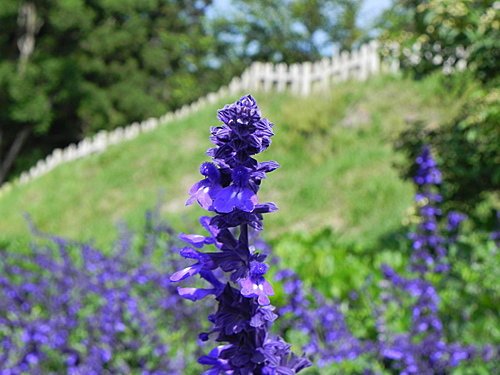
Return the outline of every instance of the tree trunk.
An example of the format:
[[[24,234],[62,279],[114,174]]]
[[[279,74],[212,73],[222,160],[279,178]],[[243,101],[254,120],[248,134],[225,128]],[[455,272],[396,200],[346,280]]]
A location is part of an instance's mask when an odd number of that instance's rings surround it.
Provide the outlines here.
[[[20,7],[18,15],[18,25],[22,33],[17,41],[17,45],[20,53],[19,58],[18,70],[21,75],[23,75],[28,61],[34,50],[35,44],[35,37],[42,24],[37,18],[36,8],[34,4],[30,2],[26,2]]]
[[[17,22],[21,34],[17,41],[17,45],[19,52],[18,73],[21,77],[23,76],[29,59],[33,53],[35,45],[35,37],[42,25],[42,21],[38,20],[35,4],[31,2],[26,2],[21,5],[19,9]],[[10,148],[6,145],[7,148],[4,159],[0,161],[0,185],[6,180],[7,176],[29,135],[31,131],[31,126],[24,126],[20,132],[16,134],[15,138]],[[0,132],[0,146],[2,138]]]
[[[30,127],[26,127],[17,134],[15,139],[11,146],[8,150],[4,159],[0,165],[0,186],[4,182],[18,155],[27,139],[30,132]]]

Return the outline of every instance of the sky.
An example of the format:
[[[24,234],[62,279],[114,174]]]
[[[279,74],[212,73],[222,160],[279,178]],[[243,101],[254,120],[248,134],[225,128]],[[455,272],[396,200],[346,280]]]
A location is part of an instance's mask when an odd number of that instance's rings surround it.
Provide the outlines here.
[[[382,12],[390,6],[393,0],[364,0],[362,4],[358,25],[363,28],[370,26]],[[209,11],[208,16],[213,17],[217,15],[217,13],[226,11],[232,7],[232,0],[214,0],[213,7]],[[338,52],[337,49],[331,46],[326,45],[321,52],[322,55],[329,56]],[[321,34],[315,36],[318,42],[321,42],[325,36]]]
[[[362,9],[360,17],[361,26],[367,25],[371,23],[381,12],[390,6],[392,0],[364,0]],[[231,4],[231,0],[214,0],[214,9],[223,9]]]
[[[390,0],[364,0],[362,11],[360,16],[361,20],[361,25],[368,24],[374,20],[377,16],[381,14],[381,12],[389,7],[392,1]]]

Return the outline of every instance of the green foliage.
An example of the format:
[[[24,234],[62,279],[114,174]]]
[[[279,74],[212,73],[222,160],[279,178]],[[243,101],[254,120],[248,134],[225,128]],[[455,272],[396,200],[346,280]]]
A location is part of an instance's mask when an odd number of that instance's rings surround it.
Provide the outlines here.
[[[500,271],[500,254],[497,247],[493,241],[489,240],[489,233],[474,231],[462,236],[459,242],[450,249],[449,258],[452,268],[451,273],[443,282],[445,289],[441,294],[443,310],[446,314],[446,318],[450,323],[445,327],[449,336],[455,340],[461,340],[467,343],[477,342],[478,337],[489,337],[488,342],[500,343],[500,328],[496,322],[498,318],[497,310],[500,297],[500,287],[496,279]]]
[[[297,270],[306,285],[313,287],[332,299],[339,301],[349,327],[357,338],[375,340],[375,318],[373,314],[374,307],[381,303],[381,288],[382,274],[379,267],[385,263],[402,273],[407,266],[411,245],[409,239],[404,236],[396,242],[383,245],[361,246],[346,241],[337,233],[327,230],[308,233],[303,232],[287,233],[272,241],[274,251],[281,259],[281,267]],[[459,238],[458,243],[450,247],[449,256],[452,271],[444,276],[435,276],[432,282],[436,285],[441,301],[439,307],[447,341],[482,346],[486,344],[498,345],[500,341],[499,318],[497,313],[500,290],[496,277],[500,271],[500,257],[497,246],[489,238],[489,233],[469,228]],[[353,361],[348,361],[323,368],[313,367],[305,374],[359,374],[365,368],[377,369],[381,375],[387,373],[381,368],[374,368],[377,364],[373,358],[364,356]],[[391,331],[399,332],[407,331],[411,318],[410,299],[402,292],[401,304],[392,303],[386,306],[386,321]],[[499,361],[486,363],[480,358],[471,362],[466,361],[451,373],[456,375],[491,373]],[[282,299],[282,292],[278,285],[275,303],[279,306]],[[294,343],[300,343],[300,335],[292,338]],[[407,233],[410,227],[402,226],[400,231]]]
[[[498,11],[495,7],[493,0],[427,0],[423,1],[403,0],[395,0],[391,9],[385,12],[380,22],[380,26],[382,30],[382,38],[388,42],[395,42],[399,44],[401,62],[403,66],[411,69],[419,76],[427,74],[434,70],[443,68],[450,73],[454,67],[463,68],[466,60],[469,69],[475,72],[476,76],[483,81],[489,81],[497,75],[500,45],[500,21]]]
[[[170,0],[124,1],[109,0],[103,1],[61,0],[50,2],[20,2],[16,0],[5,0],[0,3],[0,23],[2,27],[0,38],[0,99],[2,106],[0,117],[0,182],[7,176],[25,167],[24,162],[14,163],[17,158],[33,160],[38,156],[103,129],[109,129],[162,114],[219,87],[228,74],[211,66],[211,59],[215,49],[215,38],[209,35],[204,27],[205,13],[211,0],[178,2]],[[12,147],[17,138],[21,144],[21,149],[14,153]],[[14,161],[6,162],[9,151],[14,155]],[[30,135],[23,139],[18,138],[24,130]],[[24,44],[27,49],[22,54],[18,48]]]
[[[339,235],[328,229],[310,234],[304,232],[288,233],[275,240],[274,252],[281,258],[286,266],[301,275],[312,275],[306,278],[306,282],[330,298],[345,300],[349,298],[349,292],[361,289],[372,269],[369,262],[359,256],[362,251],[358,245],[344,243],[339,239]],[[331,280],[339,280],[339,283],[332,283]]]
[[[230,12],[224,13],[212,20],[212,27],[217,34],[222,35],[227,44],[226,48],[233,57],[235,63],[243,61],[249,63],[256,61],[286,62],[291,63],[316,59],[320,56],[318,47],[311,38],[316,29],[325,22],[325,17],[321,15],[319,6],[323,1],[312,1],[311,7],[307,8],[308,15],[307,22],[309,29],[305,27],[303,31],[296,29],[296,23],[302,23],[296,12],[307,10],[303,7],[304,1],[288,0],[284,2],[269,1],[243,1],[237,0]]]
[[[498,208],[498,187],[500,183],[500,151],[498,146],[500,141],[500,90],[494,88],[488,91],[480,88],[468,93],[466,102],[458,114],[440,126],[435,127],[420,123],[414,124],[402,133],[397,146],[408,154],[407,160],[412,160],[420,151],[422,144],[432,144],[437,154],[437,160],[444,177],[444,184],[443,191],[444,199],[450,206],[461,210],[473,216],[478,216],[477,207],[484,212],[485,208],[478,204],[485,201],[488,207]],[[493,227],[494,214],[487,210],[482,220],[490,220],[490,227]],[[407,163],[403,170],[406,177],[413,175],[411,167]]]
[[[440,121],[456,111],[455,105],[461,100],[456,96],[442,96],[440,82],[433,78],[417,82],[388,77],[382,77],[362,83],[351,82],[336,86],[330,95],[315,96],[315,105],[287,94],[255,94],[264,114],[275,121],[275,143],[263,157],[280,161],[282,166],[262,190],[262,200],[275,201],[281,210],[268,218],[266,233],[276,236],[287,230],[313,230],[327,226],[341,232],[343,237],[365,243],[373,243],[397,229],[412,198],[412,184],[401,182],[393,165],[401,157],[392,150],[390,142],[404,126],[404,117],[417,117],[426,122]],[[104,247],[112,240],[113,222],[124,218],[133,225],[139,225],[144,210],[154,204],[159,188],[166,191],[167,211],[174,215],[179,213],[188,217],[174,217],[174,224],[183,229],[195,223],[200,210],[184,208],[188,189],[199,178],[197,171],[209,142],[206,124],[216,125],[215,111],[233,98],[204,109],[193,115],[130,141],[109,148],[106,152],[60,166],[50,173],[26,185],[15,187],[0,198],[0,212],[10,220],[0,220],[0,242],[25,241],[28,235],[22,212],[29,212],[42,230],[84,240],[93,238]],[[321,123],[322,132],[315,135],[314,128]]]
[[[332,40],[338,44],[340,50],[345,50],[349,51],[356,47],[365,35],[365,31],[357,25],[363,0],[337,0],[341,10],[337,20],[334,26],[330,31]]]
[[[350,50],[358,44],[364,35],[364,31],[357,25],[362,0],[287,0],[279,1],[265,0],[236,0],[232,2],[233,7],[228,11],[223,12],[211,21],[211,27],[225,45],[225,50],[229,60],[235,64],[248,63],[256,61],[284,62],[289,64],[304,61],[313,61],[319,59],[327,48],[333,49],[334,45]]]

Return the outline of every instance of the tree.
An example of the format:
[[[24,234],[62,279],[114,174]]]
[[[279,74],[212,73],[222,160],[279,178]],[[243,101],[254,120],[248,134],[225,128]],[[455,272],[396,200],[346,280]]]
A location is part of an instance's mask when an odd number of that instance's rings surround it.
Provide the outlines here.
[[[230,11],[214,19],[210,25],[226,44],[225,49],[229,51],[230,61],[241,61],[248,63],[255,61],[282,62],[291,63],[315,60],[325,54],[325,50],[332,49],[334,44],[339,44],[344,48],[352,48],[362,35],[361,31],[356,23],[362,0],[284,0],[280,1],[268,0],[235,0]]]
[[[492,0],[395,0],[393,6],[383,15],[381,25],[383,29],[382,38],[389,42],[397,42],[401,53],[399,57],[402,67],[419,78],[437,71],[446,73],[441,84],[449,89],[469,90],[464,104],[459,114],[438,125],[424,124],[410,124],[409,128],[399,136],[399,147],[412,158],[422,143],[431,145],[436,149],[446,186],[443,192],[444,198],[452,208],[466,212],[478,222],[496,222],[494,210],[498,209],[498,186],[500,182],[500,174],[498,168],[500,157],[498,145],[500,141],[500,100],[498,66],[500,46],[500,21],[496,3]]]
[[[351,51],[360,41],[364,35],[364,31],[359,27],[357,23],[363,1],[361,0],[338,0],[338,4],[340,8],[338,19],[331,31],[331,37],[334,42],[338,44],[340,50],[344,50]]]
[[[500,18],[495,0],[427,0],[423,1],[409,0],[394,0],[392,6],[382,15],[379,26],[382,31],[382,39],[389,42],[396,42],[399,46],[401,66],[414,72],[418,76],[422,76],[436,70],[443,70],[449,73],[454,70],[467,68],[475,73],[476,77],[485,82],[497,77],[500,46]]]
[[[102,129],[109,129],[152,116],[156,116],[192,100],[219,86],[224,74],[212,66],[210,57],[217,53],[215,39],[205,31],[205,14],[212,0],[188,0],[180,2],[175,0],[55,0],[50,2],[39,0],[24,1],[4,0],[0,3],[0,22],[2,29],[0,37],[0,182],[56,147],[60,147]]]

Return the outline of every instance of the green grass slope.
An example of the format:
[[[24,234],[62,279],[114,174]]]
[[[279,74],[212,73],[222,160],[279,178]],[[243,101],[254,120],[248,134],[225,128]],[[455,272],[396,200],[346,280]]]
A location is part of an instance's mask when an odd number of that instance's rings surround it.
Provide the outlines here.
[[[442,121],[454,113],[460,104],[457,96],[446,92],[439,78],[433,77],[418,82],[396,77],[377,77],[365,82],[348,82],[335,86],[331,92],[302,99],[286,94],[254,94],[265,116],[275,123],[274,143],[262,156],[262,160],[275,159],[283,166],[262,183],[260,198],[276,202],[281,211],[266,218],[266,236],[273,237],[288,231],[313,231],[329,226],[348,241],[369,244],[399,226],[412,199],[412,185],[400,180],[393,165],[399,157],[393,150],[392,143],[408,118],[432,122]],[[22,213],[29,213],[37,226],[42,230],[81,240],[95,239],[97,245],[107,245],[114,239],[116,222],[123,220],[133,226],[141,225],[145,209],[155,206],[160,191],[164,191],[164,212],[176,227],[182,230],[193,226],[202,211],[199,207],[184,207],[189,187],[199,179],[198,168],[200,163],[206,160],[205,151],[211,145],[208,140],[209,126],[217,125],[216,111],[223,103],[205,108],[194,115],[110,148],[105,152],[60,166],[48,174],[25,185],[17,186],[0,197],[0,247],[13,248],[29,240],[29,230]],[[228,103],[238,98],[227,98]]]

